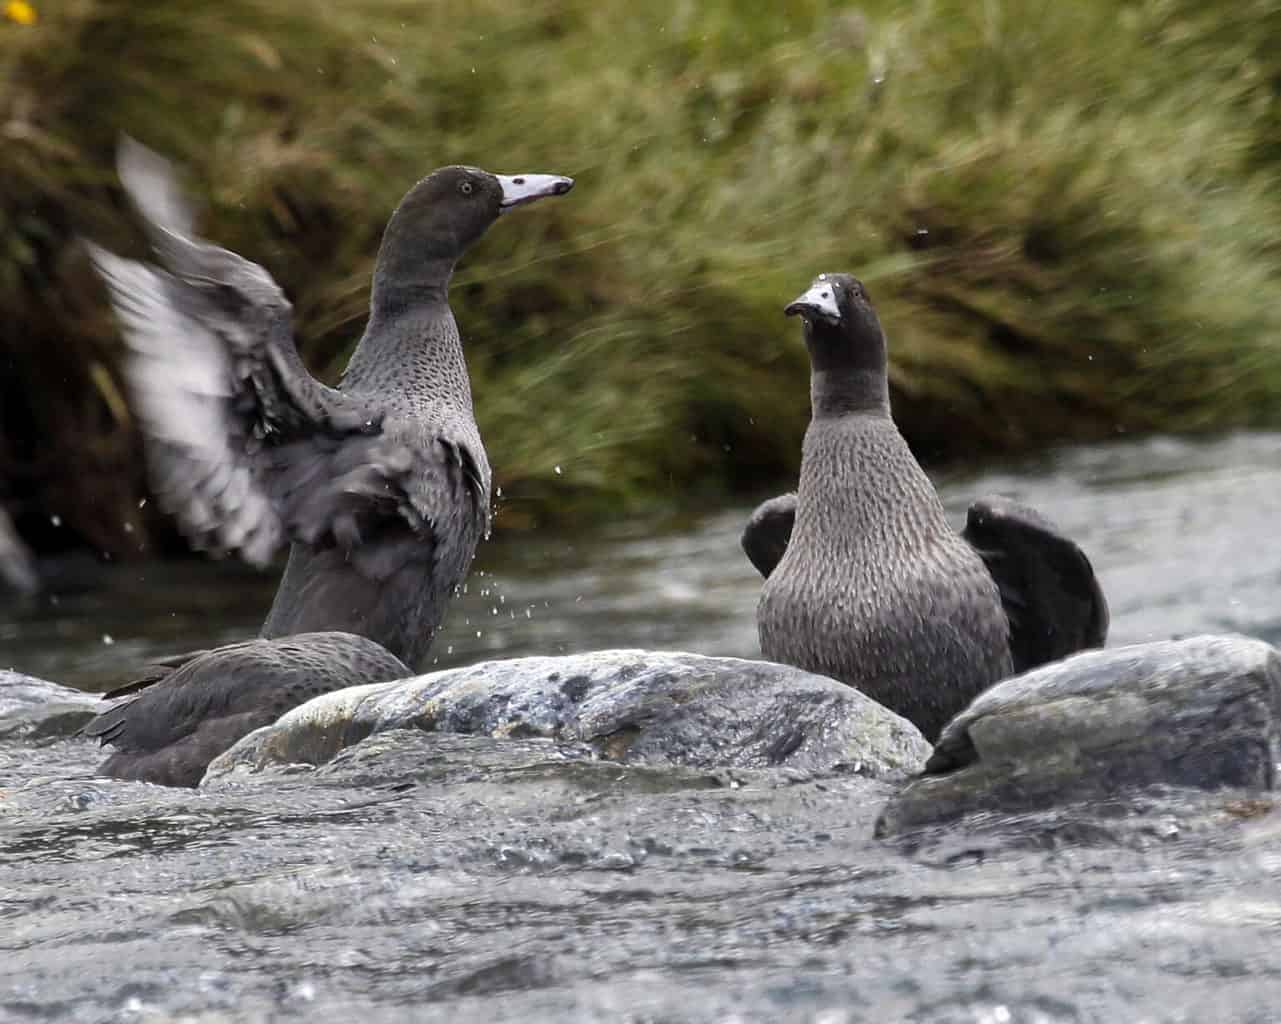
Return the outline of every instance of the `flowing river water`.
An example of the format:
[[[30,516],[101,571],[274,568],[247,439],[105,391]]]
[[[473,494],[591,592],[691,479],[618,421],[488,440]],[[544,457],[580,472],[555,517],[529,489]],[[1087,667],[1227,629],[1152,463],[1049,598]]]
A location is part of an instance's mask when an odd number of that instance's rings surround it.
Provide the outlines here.
[[[942,830],[907,844],[874,841],[870,827],[885,792],[860,780],[746,780],[565,761],[539,742],[426,737],[418,764],[381,764],[372,753],[324,779],[282,776],[269,785],[204,793],[94,779],[99,750],[80,740],[0,741],[0,1020],[86,1021],[711,1020],[1133,1021],[1274,1020],[1281,997],[1281,814],[1248,814],[1232,829],[1113,829],[1108,812],[1067,838],[1010,821],[982,834]],[[998,491],[1040,507],[1087,549],[1111,602],[1113,644],[1233,630],[1281,644],[1281,435],[1243,434],[1206,442],[1159,439],[1059,451],[1028,461],[936,478],[957,525],[971,496]],[[747,506],[671,523],[621,522],[567,536],[501,536],[488,543],[436,649],[441,667],[497,657],[636,646],[756,657],[753,612],[759,581],[737,545]],[[262,622],[276,579],[229,566],[192,562],[120,567],[53,565],[50,591],[35,601],[0,606],[0,666],[91,690],[119,680],[146,657],[245,638]]]

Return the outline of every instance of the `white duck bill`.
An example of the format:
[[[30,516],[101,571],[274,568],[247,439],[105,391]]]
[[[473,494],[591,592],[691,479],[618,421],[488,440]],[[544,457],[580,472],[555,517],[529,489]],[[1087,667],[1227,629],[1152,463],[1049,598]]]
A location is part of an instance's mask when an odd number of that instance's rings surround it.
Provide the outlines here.
[[[543,174],[495,175],[502,189],[502,198],[500,202],[500,211],[505,211],[520,205],[545,197],[565,194],[573,185],[573,179],[563,176]]]
[[[789,309],[795,309],[804,317],[822,316],[833,321],[839,321],[841,317],[833,287],[830,283],[816,283],[789,304]]]

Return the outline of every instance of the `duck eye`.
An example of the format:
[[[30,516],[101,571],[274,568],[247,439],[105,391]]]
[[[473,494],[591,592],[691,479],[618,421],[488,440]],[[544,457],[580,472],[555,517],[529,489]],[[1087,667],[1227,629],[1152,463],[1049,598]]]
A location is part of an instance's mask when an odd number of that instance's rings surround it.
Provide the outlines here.
[[[469,181],[464,181],[460,183],[459,189],[462,194],[469,195],[473,192],[473,184]]]

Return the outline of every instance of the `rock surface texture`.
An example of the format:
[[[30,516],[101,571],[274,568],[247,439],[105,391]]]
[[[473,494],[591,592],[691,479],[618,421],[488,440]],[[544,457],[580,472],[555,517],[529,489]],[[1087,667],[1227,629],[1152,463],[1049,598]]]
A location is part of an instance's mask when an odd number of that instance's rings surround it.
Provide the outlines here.
[[[772,663],[638,650],[613,650],[561,657],[534,657],[490,662],[390,683],[351,688],[312,700],[248,736],[211,764],[204,783],[282,763],[322,764],[371,735],[401,729],[495,737],[541,737],[584,746],[593,756],[622,763],[710,768],[784,768],[813,773],[843,768],[876,777],[902,777],[921,770],[930,748],[914,726],[862,694],[836,681]]]
[[[1083,800],[1106,799],[1151,786],[1267,791],[1273,789],[1281,750],[1281,652],[1263,641],[1237,636],[1202,636],[1084,653],[1000,683],[984,693],[945,727],[922,775],[890,800],[876,827],[879,835],[950,821],[973,812],[1022,812]]]

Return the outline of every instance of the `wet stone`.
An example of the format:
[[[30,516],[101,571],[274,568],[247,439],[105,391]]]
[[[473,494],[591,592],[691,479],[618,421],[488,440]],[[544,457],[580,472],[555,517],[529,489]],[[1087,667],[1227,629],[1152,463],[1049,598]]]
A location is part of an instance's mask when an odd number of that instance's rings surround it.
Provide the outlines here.
[[[12,671],[0,670],[0,737],[34,739],[72,736],[88,721],[104,708],[98,696]]]
[[[1263,641],[1237,636],[1200,636],[1182,640],[1135,645],[1081,654],[1007,680],[984,693],[945,728],[923,774],[891,799],[877,823],[878,836],[923,826],[948,822],[976,812],[1020,812],[1049,809],[1080,801],[1101,801],[1158,787],[1264,792],[1274,789],[1277,762],[1281,759],[1281,652]]]
[[[370,737],[400,729],[501,738],[542,738],[578,751],[578,756],[625,764],[713,769],[789,770],[816,774],[841,769],[883,779],[904,778],[920,769],[931,749],[915,727],[859,692],[830,679],[773,663],[679,653],[616,650],[560,657],[533,657],[489,662],[399,681],[347,689],[314,699],[246,738],[211,764],[204,782],[256,773],[274,764],[324,764],[346,749]]]

